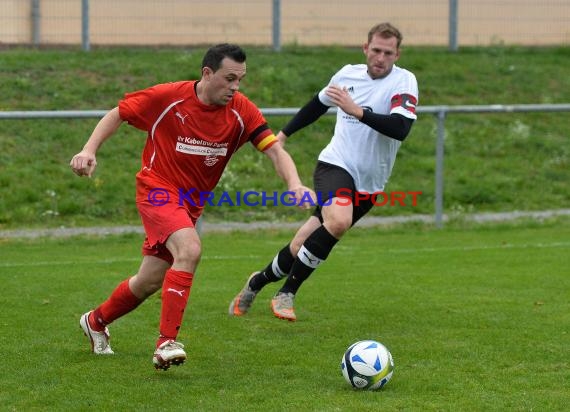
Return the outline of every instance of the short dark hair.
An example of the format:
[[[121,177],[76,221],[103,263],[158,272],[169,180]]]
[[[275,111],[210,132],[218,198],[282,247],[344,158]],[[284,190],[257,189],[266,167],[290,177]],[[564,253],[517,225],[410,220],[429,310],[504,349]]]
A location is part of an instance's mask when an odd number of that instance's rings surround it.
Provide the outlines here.
[[[368,43],[371,42],[374,35],[378,35],[386,39],[393,37],[397,38],[397,47],[399,48],[403,39],[401,32],[394,26],[388,22],[384,22],[376,25],[371,28],[368,34]]]
[[[244,51],[240,46],[233,44],[226,43],[222,43],[214,46],[209,49],[206,53],[203,58],[202,65],[202,69],[206,67],[210,68],[215,72],[220,68],[222,60],[227,57],[235,61],[235,62],[242,63],[246,61],[246,55]]]

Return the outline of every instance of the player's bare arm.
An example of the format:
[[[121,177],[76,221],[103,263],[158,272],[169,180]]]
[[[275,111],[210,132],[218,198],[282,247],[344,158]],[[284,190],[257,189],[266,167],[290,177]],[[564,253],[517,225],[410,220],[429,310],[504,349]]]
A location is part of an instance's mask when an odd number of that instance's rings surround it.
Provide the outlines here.
[[[286,140],[288,136],[282,131],[280,131],[276,136],[280,144],[284,147],[285,145]]]
[[[109,111],[98,123],[84,147],[79,153],[74,156],[70,162],[70,166],[73,172],[79,176],[86,176],[91,177],[97,166],[96,155],[98,149],[110,136],[114,134],[122,122],[119,113],[119,108],[117,107]]]
[[[310,208],[311,206],[310,202],[306,202],[306,194],[308,193],[314,205],[317,200],[317,198],[313,190],[303,185],[300,179],[295,165],[293,160],[287,151],[286,152],[280,144],[275,144],[263,152],[271,159],[278,174],[286,183],[289,191],[294,193],[296,204],[305,209]],[[304,202],[300,203],[302,199]]]

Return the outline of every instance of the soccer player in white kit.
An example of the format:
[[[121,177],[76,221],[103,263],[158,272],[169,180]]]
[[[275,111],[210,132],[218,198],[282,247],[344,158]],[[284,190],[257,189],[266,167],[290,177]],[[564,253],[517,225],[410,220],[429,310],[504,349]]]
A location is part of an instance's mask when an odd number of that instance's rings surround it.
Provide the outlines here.
[[[274,315],[279,318],[291,321],[296,320],[293,304],[295,296],[301,285],[319,265],[323,263],[337,242],[355,223],[371,209],[375,202],[374,193],[383,192],[393,167],[399,147],[409,133],[416,116],[416,108],[418,101],[418,84],[413,73],[395,65],[400,56],[401,32],[389,23],[381,23],[371,28],[363,48],[366,64],[347,65],[341,68],[324,88],[299,111],[277,136],[283,144],[288,136],[314,122],[334,106],[338,108],[334,133],[330,142],[320,153],[314,175],[314,183],[319,203],[314,213],[299,229],[290,243],[281,249],[265,269],[252,273],[243,289],[230,303],[229,314],[233,316],[241,316],[247,313],[257,294],[266,284],[286,278],[285,282],[270,302]]]

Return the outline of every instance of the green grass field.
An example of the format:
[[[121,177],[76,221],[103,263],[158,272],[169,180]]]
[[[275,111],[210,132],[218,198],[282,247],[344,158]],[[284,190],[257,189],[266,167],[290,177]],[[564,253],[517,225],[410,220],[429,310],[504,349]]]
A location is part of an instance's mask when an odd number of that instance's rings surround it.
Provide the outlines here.
[[[3,240],[0,249],[2,352],[0,403],[3,410],[16,411],[159,411],[493,411],[564,411],[570,400],[570,314],[568,256],[570,245],[570,219],[560,218],[546,221],[464,226],[454,223],[439,231],[422,225],[352,230],[299,293],[296,302],[298,321],[294,324],[273,318],[268,303],[277,285],[270,285],[260,294],[248,317],[229,318],[226,307],[251,271],[264,265],[292,234],[282,231],[217,233],[204,233],[202,258],[179,339],[187,345],[189,360],[184,366],[157,373],[151,364],[160,306],[159,296],[153,296],[134,312],[110,325],[115,356],[100,358],[89,353],[88,343],[78,327],[79,316],[105,299],[118,282],[137,271],[141,236],[78,237],[69,239]],[[396,367],[392,381],[380,392],[357,392],[343,381],[339,365],[344,350],[354,341],[367,338],[380,340],[391,349]]]
[[[302,289],[296,300],[298,323],[283,322],[272,317],[268,303],[277,285],[264,289],[247,318],[228,318],[227,306],[250,272],[265,265],[292,235],[291,231],[204,233],[202,257],[180,338],[188,347],[189,362],[167,372],[156,372],[150,364],[159,321],[160,298],[152,297],[132,313],[110,326],[115,357],[93,357],[78,325],[79,316],[105,299],[119,281],[136,272],[140,258],[140,235],[23,240],[0,238],[0,276],[5,290],[0,296],[3,370],[0,376],[0,409],[11,411],[341,411],[564,411],[570,401],[570,321],[570,218],[491,224],[468,223],[465,213],[565,209],[570,203],[570,124],[565,113],[516,113],[479,115],[453,115],[446,119],[445,211],[453,217],[442,231],[420,223],[351,231]],[[97,119],[37,119],[0,121],[0,229],[45,228],[140,224],[134,204],[134,180],[145,135],[127,126],[100,150],[99,168],[93,180],[79,179],[68,170],[69,159],[82,147]],[[3,96],[0,110],[84,110],[112,108],[124,93],[162,82],[196,78],[204,49],[100,48],[87,53],[77,50],[3,48],[0,81]],[[462,49],[457,53],[434,47],[404,48],[400,64],[416,73],[420,88],[420,105],[569,103],[570,77],[562,73],[570,64],[570,48],[495,47]],[[248,74],[241,89],[261,107],[299,107],[324,85],[341,65],[362,62],[362,50],[335,47],[311,48],[288,46],[279,54],[263,48],[248,48]],[[433,116],[421,116],[401,149],[387,191],[423,191],[417,207],[374,209],[371,215],[433,214],[436,125]],[[355,392],[343,380],[339,366],[343,352],[353,341],[375,338],[390,347],[396,363],[394,378],[381,392]],[[218,192],[283,190],[282,183],[270,172],[271,164],[249,147],[239,151],[221,180]],[[300,132],[287,143],[305,183],[310,185],[316,157],[330,138],[334,118],[328,117]],[[207,221],[297,221],[305,216],[289,207],[206,207]],[[277,132],[289,118],[269,117],[270,126]]]

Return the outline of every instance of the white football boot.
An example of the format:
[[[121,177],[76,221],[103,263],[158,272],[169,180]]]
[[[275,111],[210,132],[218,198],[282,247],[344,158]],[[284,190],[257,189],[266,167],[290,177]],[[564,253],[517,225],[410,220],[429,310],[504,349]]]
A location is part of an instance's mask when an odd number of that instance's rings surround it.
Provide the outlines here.
[[[80,326],[85,334],[90,340],[91,345],[91,349],[94,354],[101,355],[109,355],[114,354],[109,343],[110,336],[109,331],[107,327],[101,332],[96,331],[91,328],[89,324],[88,318],[91,312],[87,312],[81,316],[80,321]]]

